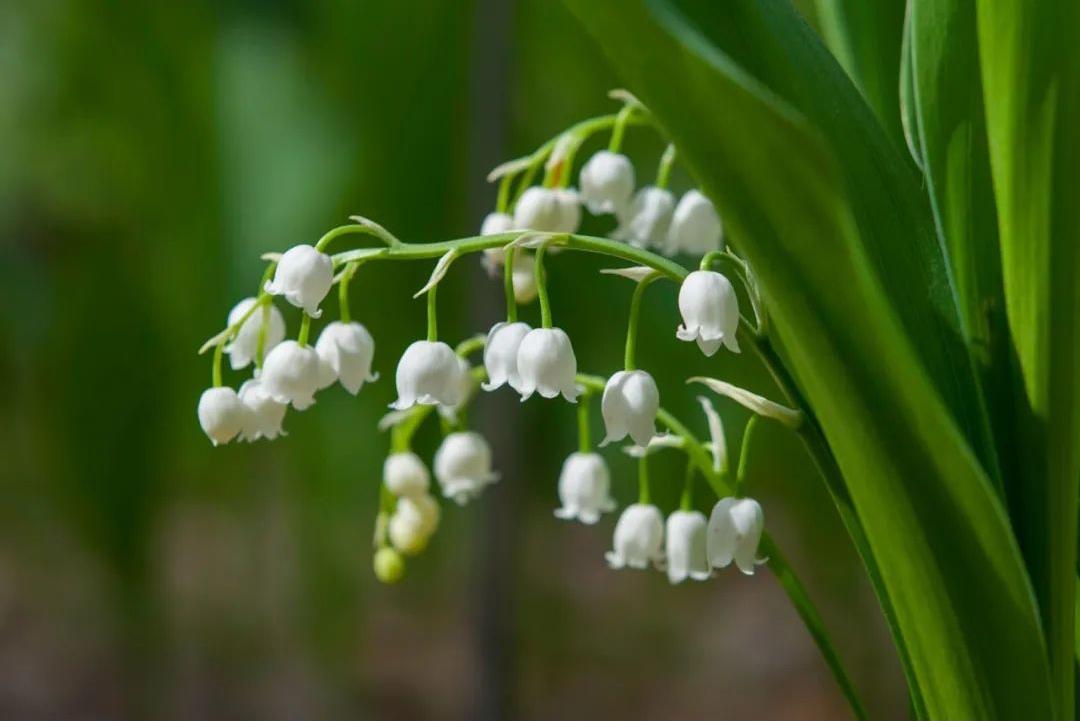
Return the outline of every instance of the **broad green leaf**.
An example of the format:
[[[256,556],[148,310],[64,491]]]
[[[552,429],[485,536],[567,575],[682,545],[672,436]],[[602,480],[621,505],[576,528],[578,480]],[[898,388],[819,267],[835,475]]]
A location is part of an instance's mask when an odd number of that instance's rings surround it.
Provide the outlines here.
[[[1080,476],[1080,173],[1080,55],[1077,51],[1080,5],[1074,0],[1031,2],[977,0],[977,22],[988,137],[997,210],[1007,316],[1020,376],[1016,401],[1022,492],[1015,494],[1013,516],[1040,604],[1048,642],[1058,718],[1074,716],[1073,656],[1077,513],[1077,483]]]
[[[619,0],[570,0],[569,4],[598,39],[627,84],[646,103],[676,144],[689,170],[718,205],[739,248],[754,265],[789,362],[835,454],[858,516],[852,535],[865,531],[867,562],[908,671],[918,715],[939,718],[1049,717],[1048,671],[1035,605],[1013,535],[998,499],[946,403],[941,379],[932,377],[949,366],[931,363],[924,343],[940,343],[954,322],[934,312],[948,314],[951,289],[934,287],[924,265],[937,247],[932,228],[923,228],[918,204],[908,196],[906,163],[882,151],[882,131],[862,127],[870,116],[854,88],[836,81],[837,67],[784,3],[735,0],[710,5],[710,38],[668,3]],[[951,369],[962,378],[969,364],[962,355]],[[885,179],[875,184],[862,175],[872,166]],[[891,210],[878,194],[897,190]],[[883,213],[873,225],[865,215],[872,206]],[[905,298],[919,310],[900,307]],[[904,295],[896,282],[912,285]]]
[[[825,42],[858,87],[895,143],[901,145],[903,141],[898,94],[901,52],[901,40],[905,11],[905,0],[816,0],[817,15]]]
[[[961,316],[979,374],[996,439],[997,458],[987,458],[990,475],[1000,484],[1004,470],[1014,471],[1010,450],[1015,431],[1011,411],[1011,352],[1004,306],[996,219],[979,74],[974,0],[912,0],[909,9],[911,76],[918,143],[939,235],[948,253]]]

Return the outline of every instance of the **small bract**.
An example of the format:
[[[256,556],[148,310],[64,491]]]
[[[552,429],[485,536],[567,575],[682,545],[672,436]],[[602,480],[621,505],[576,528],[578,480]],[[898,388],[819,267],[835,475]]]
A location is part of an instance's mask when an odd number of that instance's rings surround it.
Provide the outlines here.
[[[579,178],[581,200],[590,212],[597,215],[601,214],[620,213],[625,210],[631,201],[635,186],[635,177],[633,165],[627,156],[606,150],[602,150],[593,155],[581,169]]]
[[[374,339],[361,323],[335,321],[328,324],[320,334],[315,346],[316,351],[322,361],[323,371],[319,386],[325,388],[338,379],[349,393],[356,395],[365,383],[377,380],[378,375],[371,372],[374,350]]]
[[[279,309],[270,302],[265,308],[256,309],[240,327],[232,341],[224,347],[224,352],[229,355],[231,368],[238,371],[254,361],[258,353],[259,337],[264,321],[264,314],[266,314],[266,329],[263,339],[263,354],[267,353],[285,338],[286,330],[284,319]],[[228,314],[227,325],[232,326],[240,320],[252,307],[258,301],[253,297],[248,297],[236,304]]]
[[[312,347],[299,345],[296,340],[287,340],[278,345],[267,355],[259,379],[264,390],[278,403],[290,403],[298,410],[304,410],[314,403],[314,394],[318,389],[323,372],[321,359]]]
[[[586,524],[595,524],[599,519],[601,514],[615,510],[616,504],[610,493],[610,475],[608,467],[602,456],[591,452],[576,452],[568,456],[562,467],[558,483],[558,491],[561,507],[553,512],[556,517],[569,520],[576,519]]]
[[[666,527],[666,564],[669,581],[673,584],[680,583],[688,578],[701,581],[710,578],[711,570],[707,555],[707,522],[702,512],[678,510],[668,517]]]
[[[278,263],[273,280],[267,282],[265,290],[273,295],[283,295],[289,303],[304,310],[311,318],[318,318],[322,313],[318,307],[329,291],[333,282],[333,264],[330,256],[317,250],[312,245],[296,245],[284,253]]]
[[[577,363],[569,337],[560,328],[538,328],[528,332],[522,340],[519,349],[517,363],[522,401],[527,400],[535,392],[546,398],[553,398],[561,393],[567,401],[575,402],[580,392],[576,384]]]
[[[683,323],[677,330],[676,337],[684,341],[695,341],[704,354],[712,357],[722,344],[733,352],[740,352],[736,336],[739,320],[738,300],[733,286],[725,276],[713,271],[699,270],[690,273],[684,280],[679,290],[678,303]]]
[[[203,391],[198,404],[197,413],[201,427],[215,446],[227,443],[237,436],[241,431],[245,422],[246,410],[235,390],[229,387],[214,387]]]
[[[437,451],[434,460],[435,475],[440,484],[444,496],[453,500],[460,505],[479,495],[486,486],[496,481],[499,477],[492,469],[491,449],[486,440],[478,433],[471,431],[461,431],[447,435]]]
[[[727,497],[717,502],[712,511],[708,524],[708,538],[707,549],[709,565],[716,568],[726,568],[733,560],[743,574],[754,575],[755,566],[765,563],[767,559],[757,559],[757,551],[764,528],[764,515],[760,505],[755,499]]]
[[[606,436],[601,446],[618,441],[629,435],[638,446],[647,447],[650,441],[656,433],[655,420],[659,407],[659,394],[655,381],[648,372],[639,370],[617,372],[608,380],[603,393],[601,407],[606,429]]]
[[[281,429],[288,405],[275,400],[265,389],[260,379],[256,378],[247,380],[240,388],[239,397],[247,411],[241,434],[244,440],[251,442],[261,438],[272,440],[286,433]]]
[[[458,358],[450,346],[443,342],[422,340],[413,342],[405,351],[397,365],[396,380],[398,399],[390,406],[401,411],[417,404],[426,405],[455,405],[460,391],[460,366]]]
[[[606,554],[606,560],[611,568],[616,569],[627,567],[638,569],[646,569],[650,564],[659,565],[663,562],[663,551],[664,521],[659,509],[652,505],[637,503],[629,506],[624,510],[617,523],[614,531],[613,550]]]

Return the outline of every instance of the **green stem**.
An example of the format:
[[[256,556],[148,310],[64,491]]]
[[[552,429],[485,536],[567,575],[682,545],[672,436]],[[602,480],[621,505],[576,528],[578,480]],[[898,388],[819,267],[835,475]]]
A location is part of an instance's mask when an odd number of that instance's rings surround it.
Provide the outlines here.
[[[590,407],[591,393],[585,393],[579,399],[577,406],[578,431],[579,449],[580,453],[588,453],[592,451],[590,416]]]
[[[535,257],[534,273],[541,313],[541,326],[544,328],[552,328],[552,318],[549,297],[547,287],[547,281],[544,260],[546,252],[547,244],[543,244],[537,251]]]
[[[505,250],[504,261],[504,289],[506,304],[506,315],[508,323],[516,322],[518,317],[516,297],[513,280],[513,267],[516,250],[514,247],[509,247]]]
[[[256,356],[254,360],[256,369],[261,369],[264,359],[266,340],[271,313],[270,303],[264,303],[262,306],[262,317],[257,338]]]
[[[349,301],[349,285],[360,261],[355,261],[347,266],[343,273],[339,282],[339,313],[341,322],[346,323],[351,323],[351,317]]]
[[[432,342],[437,341],[438,334],[437,331],[437,319],[436,294],[437,286],[432,286],[427,293],[427,341]]]
[[[735,482],[735,497],[742,497],[744,492],[745,482],[749,461],[749,452],[752,436],[760,421],[761,416],[756,414],[752,414],[745,427],[740,450],[740,454]]]
[[[669,183],[672,170],[676,157],[676,149],[674,144],[669,144],[662,155],[660,160],[655,184],[657,188],[665,189]]]
[[[705,271],[711,270],[712,265],[724,256],[724,251],[715,250],[707,253],[703,256],[700,262],[699,269]]]
[[[224,343],[220,343],[215,348],[212,366],[212,386],[216,388],[223,386],[222,373],[222,360]]]
[[[349,224],[333,228],[327,232],[319,239],[314,247],[318,251],[323,252],[330,242],[339,237],[350,234],[364,234],[378,239],[388,244],[388,240],[369,226],[361,224]]]
[[[297,342],[302,348],[307,346],[310,331],[311,317],[306,312],[302,312],[302,317],[300,329],[298,335]]]
[[[680,509],[684,511],[691,511],[693,508],[693,485],[695,474],[695,467],[692,459],[688,454],[687,461],[687,465],[684,486],[680,498]]]
[[[514,175],[508,173],[500,179],[496,204],[496,212],[501,213],[506,213],[508,209],[511,188]]]
[[[651,503],[650,483],[648,472],[648,452],[644,452],[639,459],[638,466],[639,494],[638,503],[646,505]]]
[[[608,149],[611,153],[617,153],[620,151],[625,132],[625,128],[630,118],[635,112],[636,106],[632,104],[626,104],[615,117]]]
[[[645,289],[655,280],[661,276],[655,272],[648,275],[637,283],[631,300],[624,356],[624,370],[635,370],[635,359],[638,329],[642,299]]]

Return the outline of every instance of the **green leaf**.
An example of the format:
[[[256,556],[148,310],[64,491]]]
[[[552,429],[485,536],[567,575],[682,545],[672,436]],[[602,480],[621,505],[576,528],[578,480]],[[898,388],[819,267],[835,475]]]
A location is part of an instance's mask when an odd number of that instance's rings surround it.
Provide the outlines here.
[[[668,3],[619,0],[569,0],[572,8],[598,39],[627,84],[646,103],[677,146],[689,170],[718,205],[739,248],[755,267],[790,365],[836,457],[865,534],[867,562],[906,665],[918,715],[939,718],[1049,717],[1051,710],[1046,659],[1034,601],[1013,535],[1000,503],[963,432],[975,381],[960,336],[955,303],[928,211],[917,195],[919,179],[886,139],[853,86],[785,2],[736,0],[693,7],[694,23]]]
[[[897,90],[899,86],[902,29],[905,13],[905,0],[816,0],[817,14],[825,42],[858,87],[895,143],[902,144],[903,138]]]
[[[1080,5],[1073,0],[1031,2],[977,1],[978,34],[991,162],[997,209],[1006,309],[1020,381],[1016,385],[1015,413],[1020,431],[1015,441],[1020,455],[1022,493],[1015,494],[1013,517],[1040,603],[1049,649],[1057,718],[1074,717],[1073,656],[1077,513],[1077,483],[1080,476],[1080,202],[1080,55],[1077,51]]]

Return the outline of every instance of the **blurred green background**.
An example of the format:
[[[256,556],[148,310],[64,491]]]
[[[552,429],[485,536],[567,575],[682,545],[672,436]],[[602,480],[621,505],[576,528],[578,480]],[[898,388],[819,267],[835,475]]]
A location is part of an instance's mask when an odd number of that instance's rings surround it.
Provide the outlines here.
[[[379,381],[354,398],[335,386],[308,413],[289,413],[284,440],[212,448],[199,430],[194,404],[211,377],[209,360],[194,353],[236,300],[255,291],[263,252],[311,241],[355,212],[374,218],[408,241],[471,236],[495,197],[482,178],[495,163],[528,151],[576,120],[613,109],[605,93],[620,83],[562,5],[545,0],[381,2],[187,2],[43,0],[0,4],[0,340],[0,718],[846,718],[843,699],[779,586],[767,572],[748,579],[731,570],[706,583],[671,588],[662,574],[607,571],[603,560],[615,517],[590,528],[553,519],[557,469],[575,445],[574,410],[562,402],[518,402],[508,391],[482,396],[471,419],[491,439],[503,480],[466,509],[444,506],[444,522],[427,553],[410,563],[405,583],[388,589],[372,578],[370,541],[386,439],[374,426],[392,400],[395,358],[423,331],[424,303],[410,299],[430,271],[430,264],[365,266],[354,281],[353,314],[374,333]],[[907,713],[902,679],[875,601],[820,482],[796,439],[770,427],[753,458],[750,491],[763,500],[768,524],[817,601],[870,708]],[[603,259],[562,254],[549,265],[555,320],[571,334],[582,370],[608,374],[620,364],[630,283],[598,274]],[[674,342],[676,288],[660,283],[648,295],[638,362],[657,376],[665,404],[704,435],[704,418],[684,378],[702,372],[770,393],[768,378],[749,355],[705,358],[690,344]],[[456,264],[440,292],[442,334],[452,341],[485,329],[503,313],[500,289],[471,261]],[[680,460],[662,455],[652,472],[661,506],[673,510],[682,476]],[[641,181],[650,181],[661,146],[647,131],[630,131]],[[621,502],[634,497],[634,465],[616,449],[607,453]],[[737,446],[745,412],[718,399],[732,446]],[[417,450],[430,455],[438,439],[428,428]]]

